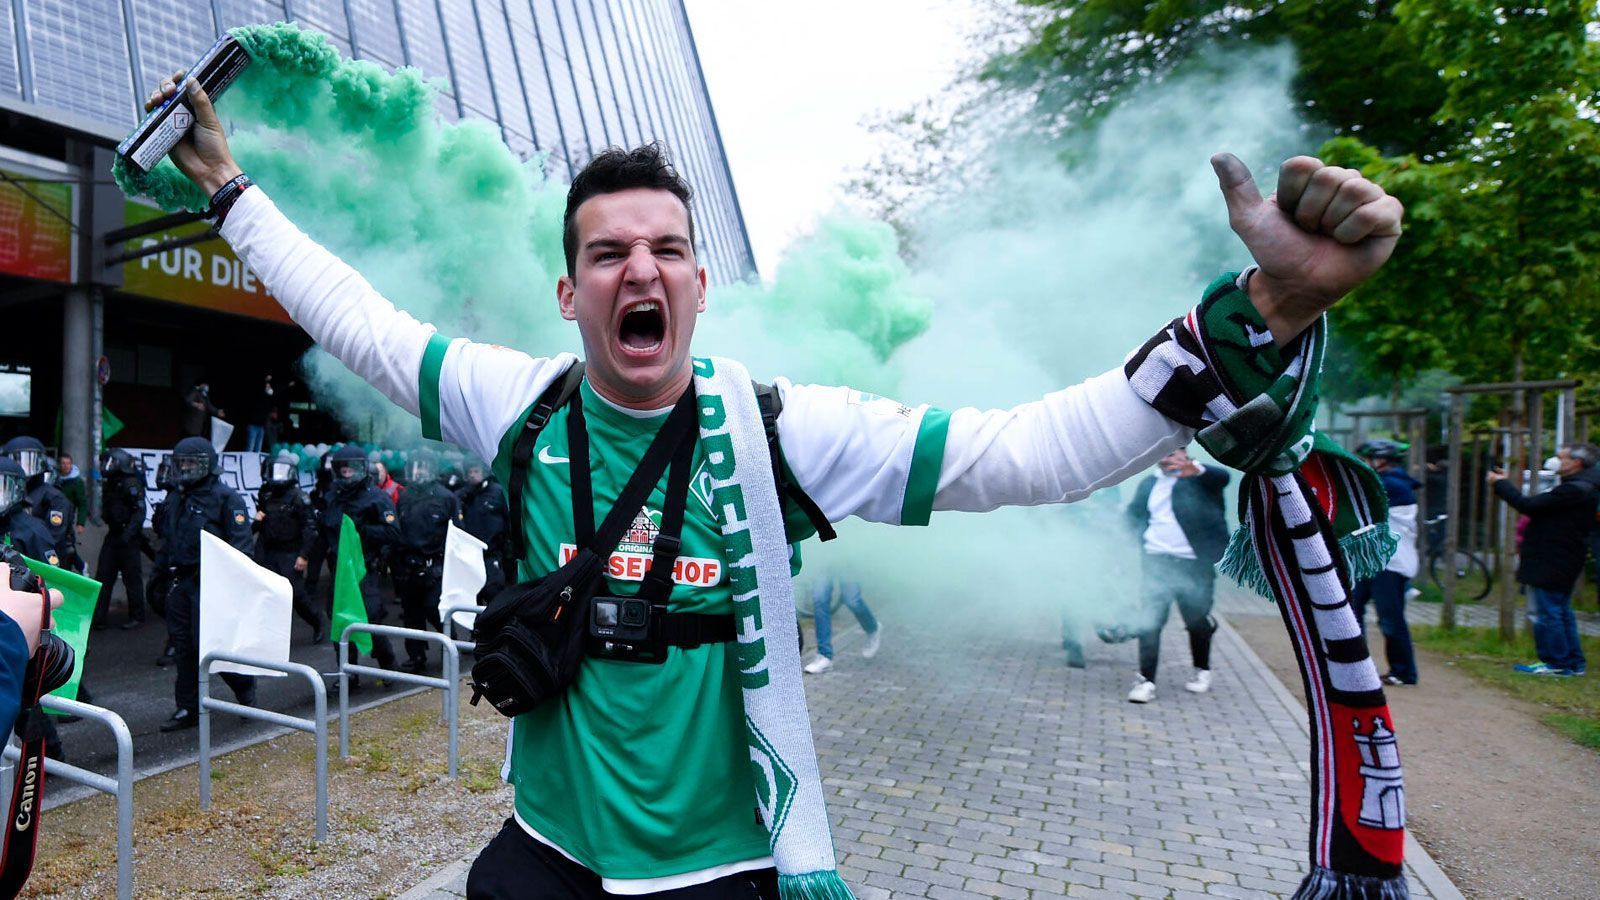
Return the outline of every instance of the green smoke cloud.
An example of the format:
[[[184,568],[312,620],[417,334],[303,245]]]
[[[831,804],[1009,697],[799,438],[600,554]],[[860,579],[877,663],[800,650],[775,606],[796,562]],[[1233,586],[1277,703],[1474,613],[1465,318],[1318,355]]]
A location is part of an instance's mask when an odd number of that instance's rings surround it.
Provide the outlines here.
[[[846,384],[916,403],[1006,408],[1111,368],[1161,324],[1184,311],[1215,272],[1249,262],[1230,232],[1207,158],[1229,148],[1254,166],[1263,185],[1271,184],[1271,164],[1317,143],[1292,113],[1287,87],[1293,64],[1286,50],[1260,50],[1211,62],[1200,76],[1175,79],[1126,103],[1072,149],[1068,166],[1059,147],[998,140],[913,225],[919,249],[916,266],[907,266],[889,226],[842,213],[829,216],[785,253],[770,283],[713,286],[695,352],[740,357],[757,377]],[[559,237],[565,187],[544,177],[543,159],[519,160],[486,122],[446,122],[436,113],[437,87],[412,69],[394,71],[343,58],[318,34],[278,24],[237,30],[254,60],[220,104],[240,162],[306,232],[349,261],[394,302],[449,335],[495,341],[540,355],[578,348],[577,331],[557,315],[553,286],[564,267]],[[1073,508],[1050,507],[976,516],[940,514],[928,530],[850,524],[836,543],[806,547],[808,564],[859,575],[873,599],[988,603],[1012,616],[1054,617],[1062,607],[1092,621],[1130,603],[1137,580],[1137,543],[1116,526],[1121,501],[1114,490]],[[319,402],[375,439],[401,447],[420,437],[416,423],[318,351],[305,364]],[[118,173],[126,189],[156,197],[165,207],[204,205],[166,165],[139,182]]]

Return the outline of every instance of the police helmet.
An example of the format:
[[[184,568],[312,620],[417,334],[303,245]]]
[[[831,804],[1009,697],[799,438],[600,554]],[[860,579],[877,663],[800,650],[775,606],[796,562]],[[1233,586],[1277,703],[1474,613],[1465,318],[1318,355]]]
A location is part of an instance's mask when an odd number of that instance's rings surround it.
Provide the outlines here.
[[[299,467],[297,458],[285,449],[274,456],[263,455],[261,463],[261,478],[264,483],[279,485],[298,482],[298,471]]]
[[[1385,439],[1378,439],[1365,442],[1357,448],[1356,454],[1366,459],[1376,459],[1396,463],[1400,463],[1404,461],[1409,445]]]
[[[102,452],[100,459],[100,468],[103,475],[108,478],[122,476],[142,476],[144,471],[142,460],[121,448],[112,448]]]
[[[370,476],[368,466],[368,454],[357,445],[349,444],[331,453],[331,466],[333,483],[340,491],[353,492],[370,485]]]
[[[439,462],[437,454],[428,450],[418,450],[408,454],[403,472],[405,483],[409,486],[414,486],[434,480],[439,476]]]
[[[27,483],[28,477],[18,462],[9,456],[0,456],[0,516],[7,515],[26,502]]]
[[[18,463],[27,477],[31,479],[42,474],[48,475],[52,470],[50,453],[38,439],[30,436],[18,436],[6,442],[0,449],[0,453],[10,457]]]
[[[200,437],[187,437],[177,443],[171,455],[172,465],[171,476],[175,485],[181,488],[196,485],[214,474],[217,469],[217,454],[212,442]]]

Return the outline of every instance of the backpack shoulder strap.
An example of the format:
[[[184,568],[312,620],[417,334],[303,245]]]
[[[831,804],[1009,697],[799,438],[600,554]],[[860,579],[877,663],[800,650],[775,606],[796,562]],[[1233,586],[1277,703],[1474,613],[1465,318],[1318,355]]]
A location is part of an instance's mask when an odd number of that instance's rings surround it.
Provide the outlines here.
[[[836,538],[836,532],[818,505],[799,486],[788,479],[782,460],[778,434],[777,421],[782,410],[782,399],[775,386],[751,381],[760,411],[770,456],[772,470],[780,501],[787,499],[795,503],[806,516],[816,530],[820,539],[825,542]]]
[[[574,363],[542,392],[530,410],[514,443],[511,457],[508,489],[508,527],[507,538],[510,548],[509,562],[513,567],[520,563],[525,554],[525,537],[522,525],[522,495],[527,472],[537,437],[555,411],[566,405],[581,384],[584,373],[584,362],[580,360]]]

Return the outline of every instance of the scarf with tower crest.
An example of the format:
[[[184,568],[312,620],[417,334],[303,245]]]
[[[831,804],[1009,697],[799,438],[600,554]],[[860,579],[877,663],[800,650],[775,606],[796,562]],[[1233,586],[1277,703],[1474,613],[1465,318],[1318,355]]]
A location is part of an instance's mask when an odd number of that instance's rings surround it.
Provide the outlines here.
[[[1164,415],[1196,430],[1199,443],[1219,461],[1246,474],[1240,489],[1241,524],[1218,568],[1244,585],[1276,600],[1299,662],[1310,717],[1312,801],[1309,871],[1295,898],[1395,898],[1409,895],[1401,869],[1405,819],[1403,782],[1392,716],[1349,599],[1352,584],[1380,572],[1396,545],[1386,526],[1387,505],[1381,484],[1370,468],[1315,430],[1313,421],[1326,337],[1326,321],[1320,321],[1282,353],[1244,292],[1250,271],[1222,276],[1208,286],[1200,305],[1156,334],[1128,360],[1124,370],[1134,391]]]

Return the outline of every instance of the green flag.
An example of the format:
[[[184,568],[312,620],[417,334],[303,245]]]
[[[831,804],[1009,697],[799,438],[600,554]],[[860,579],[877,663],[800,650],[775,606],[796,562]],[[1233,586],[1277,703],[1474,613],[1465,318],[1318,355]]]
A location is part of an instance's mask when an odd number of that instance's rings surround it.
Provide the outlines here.
[[[54,611],[52,631],[70,645],[74,652],[74,667],[71,677],[64,686],[52,692],[53,696],[76,699],[86,657],[88,636],[101,585],[92,579],[25,557],[30,569],[42,578],[48,587],[62,592],[64,600],[61,606]]]
[[[334,590],[332,634],[336,640],[343,634],[345,628],[352,623],[368,623],[368,619],[360,587],[361,582],[367,573],[360,536],[353,521],[347,515],[342,517],[340,536],[338,543]],[[359,632],[352,635],[352,641],[361,653],[371,655],[372,637],[369,633]]]

